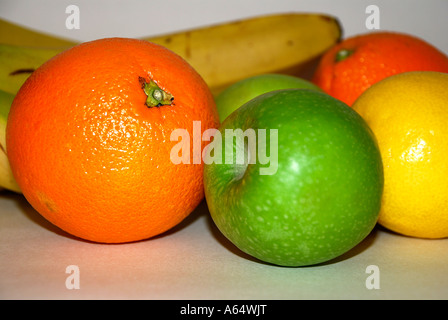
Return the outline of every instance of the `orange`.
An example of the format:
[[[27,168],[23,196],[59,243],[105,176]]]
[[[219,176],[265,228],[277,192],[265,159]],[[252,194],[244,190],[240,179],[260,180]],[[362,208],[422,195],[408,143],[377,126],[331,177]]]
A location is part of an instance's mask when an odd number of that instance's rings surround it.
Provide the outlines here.
[[[321,59],[312,80],[327,93],[351,106],[361,93],[375,83],[389,76],[403,72],[416,71],[429,71],[448,72],[448,57],[432,45],[414,36],[401,33],[389,32],[371,32],[348,38],[336,45],[326,52]]]
[[[218,113],[209,89],[197,72],[180,57],[163,47],[141,40],[118,38],[109,38],[83,43],[58,55],[44,64],[27,79],[13,102],[7,124],[7,152],[13,173],[26,199],[42,215],[51,222],[72,235],[95,242],[117,243],[141,240],[160,234],[181,222],[203,199],[203,162],[174,164],[170,157],[171,150],[179,142],[169,136],[174,129],[185,129],[193,137],[193,121],[200,121],[202,131],[219,126]],[[168,98],[150,107],[147,94]],[[157,90],[149,94],[151,83]]]
[[[441,238],[448,237],[448,116],[448,74],[435,72],[409,72],[392,76],[373,85],[358,98],[353,107],[366,121],[376,136],[382,156],[384,171],[384,188],[381,208],[378,222],[386,228],[404,235],[423,238]]]

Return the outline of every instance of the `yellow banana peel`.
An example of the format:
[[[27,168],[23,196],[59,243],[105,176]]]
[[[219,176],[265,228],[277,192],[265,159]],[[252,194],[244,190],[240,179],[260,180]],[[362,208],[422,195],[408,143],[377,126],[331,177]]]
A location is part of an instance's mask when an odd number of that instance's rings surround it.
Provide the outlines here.
[[[342,29],[337,19],[331,16],[321,14],[288,13],[262,16],[188,30],[156,37],[146,37],[142,39],[162,45],[183,57],[204,79],[215,95],[229,85],[244,78],[265,73],[282,73],[296,75],[301,75],[311,67],[318,57],[341,39],[342,35]],[[0,89],[15,94],[31,72],[53,56],[76,43],[70,41],[63,47],[48,48],[49,41],[46,46],[33,47],[28,39],[39,32],[31,30],[18,29],[9,25],[10,35],[16,34],[16,45],[12,45],[4,31],[0,35]],[[55,38],[56,44],[65,44],[63,39]],[[44,39],[53,37],[46,35],[41,35]],[[0,25],[6,22],[0,20]],[[43,39],[40,43],[44,45]]]
[[[21,193],[20,189],[12,173],[6,151],[6,130],[7,118],[12,102],[15,96],[0,90],[0,191],[5,189],[19,193]]]
[[[61,38],[53,35],[47,34],[37,31],[31,29],[12,22],[0,19],[0,43],[5,44],[20,46],[35,47],[41,48],[42,47],[62,47],[60,48],[74,46],[78,42],[70,40]]]
[[[215,94],[236,81],[252,76],[265,73],[283,73],[295,75],[300,75],[310,64],[314,60],[339,41],[342,36],[342,27],[336,18],[321,14],[288,13],[262,16],[190,30],[158,37],[149,37],[144,39],[161,45],[177,53],[190,63],[203,78]]]

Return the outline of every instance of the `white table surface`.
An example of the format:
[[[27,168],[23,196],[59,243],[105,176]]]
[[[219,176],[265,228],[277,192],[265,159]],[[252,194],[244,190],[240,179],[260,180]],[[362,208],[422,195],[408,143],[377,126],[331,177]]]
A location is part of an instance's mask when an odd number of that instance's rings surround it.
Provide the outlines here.
[[[0,195],[0,299],[448,299],[448,239],[436,240],[415,239],[394,234],[378,227],[359,245],[341,257],[322,265],[298,268],[285,268],[262,263],[242,253],[222,236],[212,222],[204,201],[181,225],[161,236],[148,240],[129,244],[111,245],[89,243],[69,236],[42,218],[26,201],[23,196],[4,191]],[[234,0],[218,1],[106,1],[76,1],[81,13],[81,26],[79,30],[65,29],[66,8],[72,1],[33,1],[1,0],[0,5],[0,17],[62,36],[82,41],[111,36],[142,37],[265,13],[295,11],[328,13],[338,17],[344,29],[344,36],[365,32],[366,7],[372,2],[363,0],[255,1]],[[381,29],[408,32],[424,38],[448,53],[447,20],[448,0],[418,0],[382,1],[373,1],[381,10]],[[73,265],[79,268],[80,289],[68,289],[66,268]],[[378,266],[380,289],[368,289],[366,268],[371,265]],[[153,17],[154,8],[169,14],[167,18]]]
[[[295,268],[275,266],[259,262],[238,250],[222,236],[213,223],[204,202],[180,225],[162,236],[134,243],[115,245],[99,244],[83,241],[66,234],[45,220],[19,195],[4,192],[0,197],[0,299],[239,299],[448,299],[448,278],[447,274],[448,256],[448,239],[438,240],[426,240],[405,237],[391,233],[378,227],[358,246],[335,260],[316,266]],[[379,289],[367,289],[366,282],[371,274],[366,272],[367,266],[376,265],[379,271]],[[73,265],[79,267],[79,289],[68,289],[65,282],[73,273],[66,273],[67,267]]]

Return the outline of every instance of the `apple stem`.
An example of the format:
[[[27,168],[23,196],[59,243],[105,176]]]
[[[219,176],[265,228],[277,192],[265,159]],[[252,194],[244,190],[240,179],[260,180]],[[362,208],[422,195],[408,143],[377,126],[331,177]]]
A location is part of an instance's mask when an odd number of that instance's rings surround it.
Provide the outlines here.
[[[174,98],[171,94],[163,90],[157,85],[155,81],[151,80],[148,83],[143,77],[139,77],[140,82],[143,90],[147,96],[146,103],[148,108],[154,107],[158,107],[166,105],[171,105]]]

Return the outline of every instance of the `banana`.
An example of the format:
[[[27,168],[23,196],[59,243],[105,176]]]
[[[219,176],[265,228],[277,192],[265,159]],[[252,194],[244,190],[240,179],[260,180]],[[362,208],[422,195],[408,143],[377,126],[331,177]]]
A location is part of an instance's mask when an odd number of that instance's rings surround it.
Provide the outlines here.
[[[227,86],[241,79],[263,73],[283,73],[299,75],[307,69],[312,61],[316,59],[324,52],[340,40],[342,36],[342,29],[337,19],[330,16],[319,14],[290,13],[261,16],[244,20],[201,28],[158,37],[144,38],[144,39],[161,45],[177,53],[190,63],[203,78],[215,95]]]
[[[65,39],[33,30],[5,20],[0,19],[0,89],[15,94],[30,74],[34,70],[53,56],[66,49],[77,44],[77,42]]]
[[[63,50],[64,49],[36,48],[2,44],[0,44],[0,90],[15,94],[33,71],[45,62]]]
[[[30,29],[8,21],[0,19],[0,43],[5,44],[25,46],[32,47],[63,47],[72,46],[78,43],[77,42],[65,39]]]
[[[0,90],[0,188],[7,189],[19,193],[21,193],[20,189],[12,173],[6,153],[6,127],[8,114],[13,100],[14,99],[14,95]]]
[[[215,95],[229,85],[239,80],[259,74],[268,73],[282,73],[300,75],[324,52],[340,40],[342,36],[342,29],[337,19],[333,17],[321,14],[290,13],[263,16],[189,30],[156,37],[145,37],[141,39],[159,44],[182,56],[203,78]],[[49,48],[38,48],[0,44],[0,89],[15,94],[31,72],[55,55],[69,47]]]
[[[15,94],[31,72],[53,56],[68,47],[76,45],[76,42],[41,33],[4,20],[0,19],[0,90],[0,122],[0,192],[5,189],[19,193],[21,193],[20,188],[15,180],[10,167],[6,152],[6,127],[8,114]],[[44,49],[41,47],[47,47],[53,49]]]

